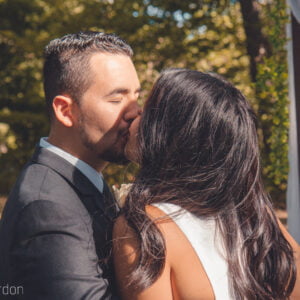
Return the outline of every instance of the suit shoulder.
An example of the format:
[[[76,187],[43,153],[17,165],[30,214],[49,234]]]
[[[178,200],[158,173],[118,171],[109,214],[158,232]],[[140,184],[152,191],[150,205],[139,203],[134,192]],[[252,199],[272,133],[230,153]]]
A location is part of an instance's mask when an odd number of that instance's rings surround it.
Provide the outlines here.
[[[21,209],[18,215],[16,222],[16,227],[23,237],[33,235],[36,233],[41,232],[55,233],[58,227],[67,232],[72,228],[73,229],[69,232],[74,231],[86,231],[86,225],[73,210],[71,210],[61,204],[46,200],[37,200],[30,203]]]
[[[27,205],[32,202],[36,200],[47,200],[56,202],[58,201],[60,202],[64,200],[62,199],[79,198],[73,187],[59,174],[50,168],[44,165],[38,164],[29,164],[24,168],[19,177],[9,197],[8,202],[11,198],[15,202],[20,202],[21,206]]]

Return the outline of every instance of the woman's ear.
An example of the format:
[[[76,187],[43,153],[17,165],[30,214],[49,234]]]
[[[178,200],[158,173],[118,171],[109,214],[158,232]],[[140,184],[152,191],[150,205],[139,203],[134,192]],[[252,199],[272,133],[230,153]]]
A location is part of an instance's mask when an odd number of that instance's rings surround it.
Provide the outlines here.
[[[72,106],[74,105],[74,101],[71,97],[62,95],[57,95],[53,100],[52,106],[57,120],[62,124],[67,127],[72,127],[74,124],[74,119]]]

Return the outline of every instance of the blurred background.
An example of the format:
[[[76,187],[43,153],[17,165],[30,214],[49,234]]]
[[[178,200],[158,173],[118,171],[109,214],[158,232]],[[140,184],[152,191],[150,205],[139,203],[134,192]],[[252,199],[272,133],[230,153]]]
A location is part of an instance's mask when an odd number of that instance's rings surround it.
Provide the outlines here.
[[[43,48],[51,39],[70,33],[87,30],[103,31],[119,35],[131,45],[135,53],[134,60],[142,85],[141,103],[145,100],[155,79],[161,70],[167,67],[185,67],[202,71],[212,71],[222,75],[242,90],[254,107],[259,120],[259,134],[263,165],[262,165],[265,184],[277,208],[285,209],[288,168],[288,132],[289,126],[287,69],[286,36],[286,25],[289,21],[285,0],[194,0],[189,1],[175,0],[19,0],[0,0],[0,190],[2,205],[20,170],[32,153],[34,147],[41,136],[47,136],[49,127],[45,111],[45,104],[42,85]],[[104,174],[109,183],[119,185],[133,180],[137,167],[131,164],[125,167],[111,165],[105,169]]]

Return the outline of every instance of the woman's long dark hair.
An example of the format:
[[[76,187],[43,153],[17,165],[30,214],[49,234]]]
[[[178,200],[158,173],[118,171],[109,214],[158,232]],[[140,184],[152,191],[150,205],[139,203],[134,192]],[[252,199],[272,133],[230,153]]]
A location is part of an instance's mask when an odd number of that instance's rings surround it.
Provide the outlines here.
[[[152,284],[157,279],[163,268],[165,260],[165,243],[161,233],[145,212],[145,207],[153,203],[162,202],[174,203],[198,216],[216,219],[218,229],[223,237],[227,255],[231,295],[236,299],[287,299],[293,290],[296,274],[292,248],[281,233],[271,204],[264,190],[260,173],[260,158],[257,139],[255,115],[241,92],[230,84],[217,76],[184,69],[173,69],[163,72],[153,88],[149,98],[146,103],[140,124],[138,139],[141,167],[125,203],[124,214],[130,226],[135,230],[140,242],[139,261],[130,277],[132,286],[141,291]]]

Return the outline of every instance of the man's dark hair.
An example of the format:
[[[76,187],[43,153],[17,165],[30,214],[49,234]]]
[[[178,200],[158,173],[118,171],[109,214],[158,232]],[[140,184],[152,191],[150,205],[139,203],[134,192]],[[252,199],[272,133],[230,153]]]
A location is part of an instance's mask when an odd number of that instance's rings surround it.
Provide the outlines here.
[[[44,55],[45,59],[44,68],[44,88],[48,113],[51,119],[53,115],[52,102],[56,95],[63,94],[69,94],[75,101],[79,101],[84,92],[88,89],[92,79],[92,75],[89,71],[89,63],[91,55],[98,52],[114,54],[120,54],[132,57],[133,53],[132,49],[127,43],[117,36],[113,34],[107,34],[100,32],[81,32],[74,34],[68,34],[60,38],[52,40],[45,48]]]

